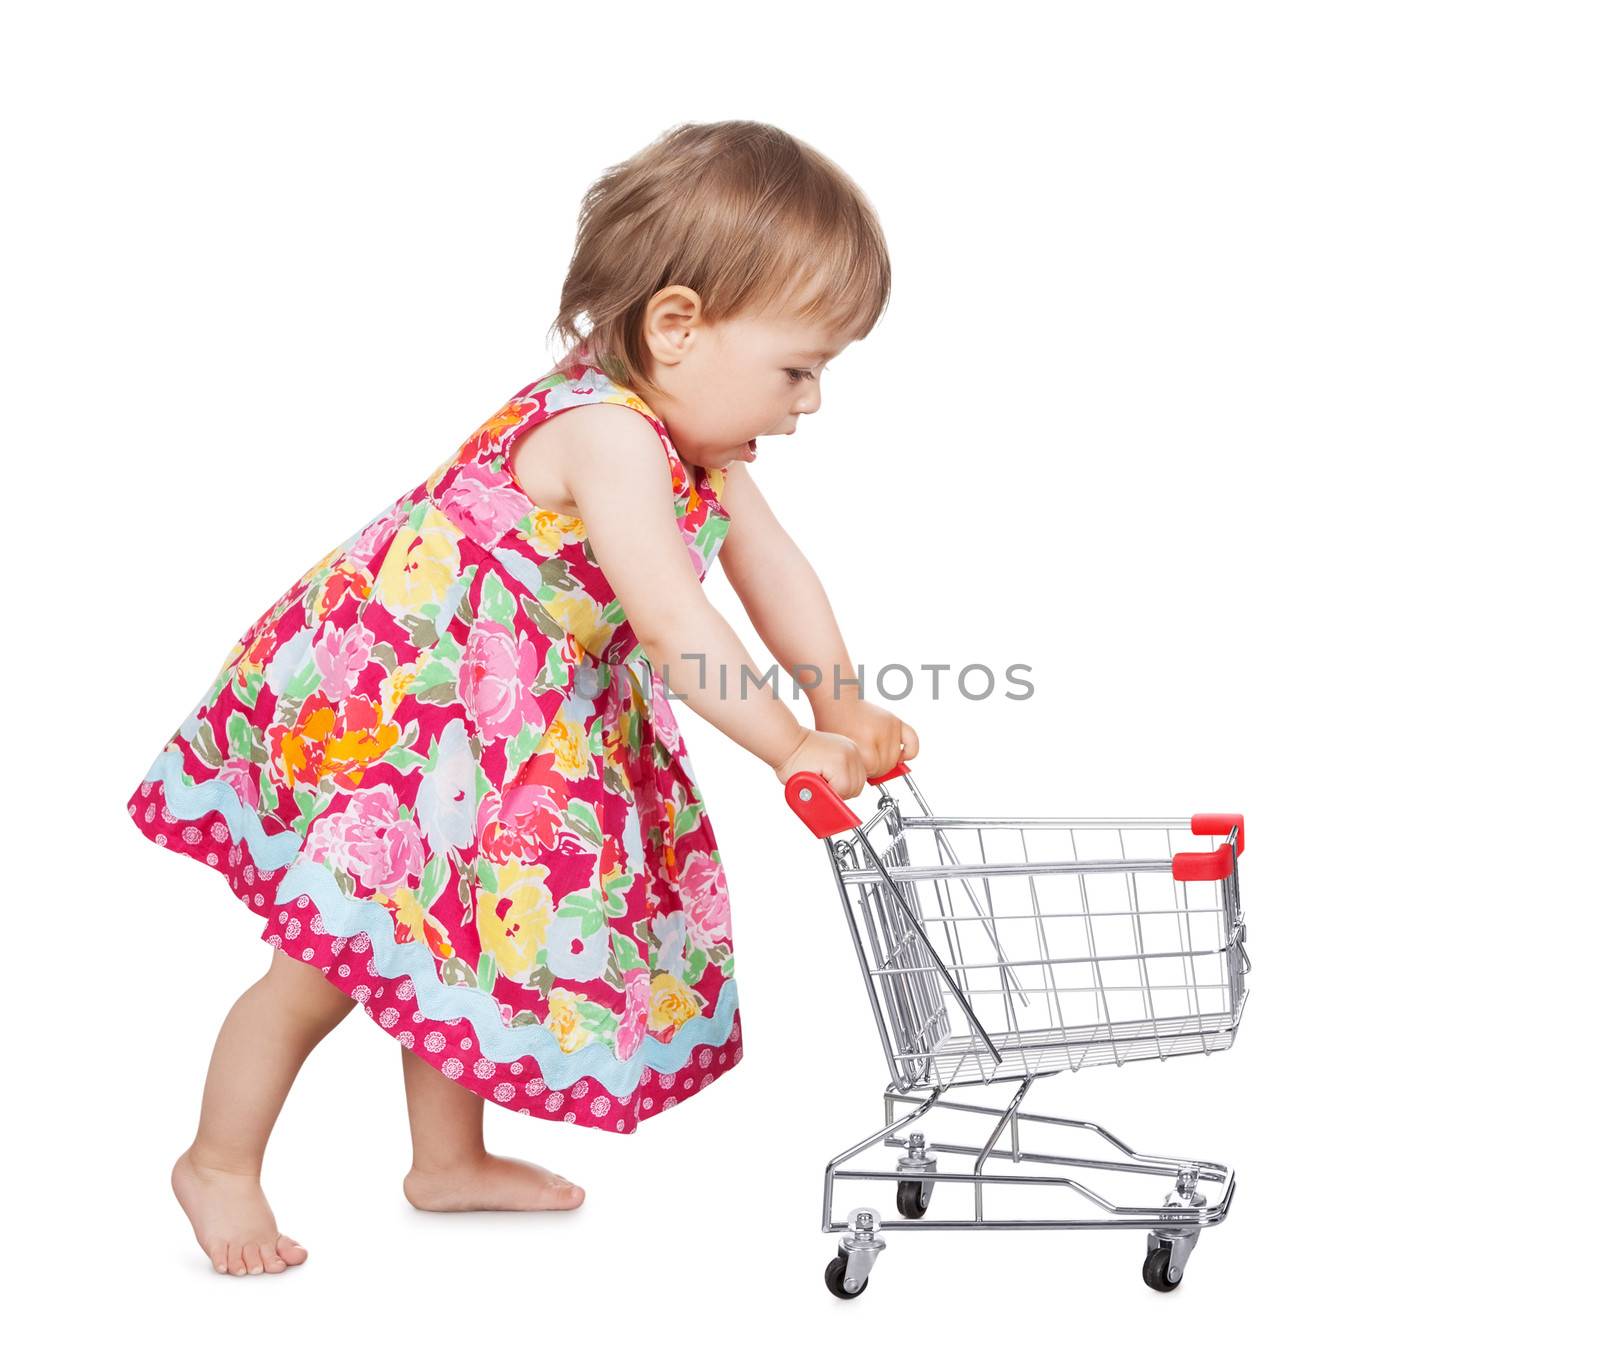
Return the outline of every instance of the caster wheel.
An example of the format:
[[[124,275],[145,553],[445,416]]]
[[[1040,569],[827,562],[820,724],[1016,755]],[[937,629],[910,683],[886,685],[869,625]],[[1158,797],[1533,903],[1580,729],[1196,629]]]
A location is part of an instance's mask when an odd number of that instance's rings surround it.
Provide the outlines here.
[[[863,1279],[859,1289],[852,1291],[845,1288],[845,1278],[847,1263],[846,1258],[841,1254],[828,1262],[825,1271],[825,1282],[829,1291],[840,1299],[851,1299],[859,1297],[868,1288],[869,1280]]]
[[[896,1201],[898,1212],[904,1217],[912,1219],[921,1218],[925,1213],[929,1204],[933,1187],[915,1180],[906,1180],[898,1184]]]
[[[1143,1268],[1143,1278],[1148,1287],[1159,1292],[1170,1292],[1176,1288],[1181,1281],[1169,1279],[1168,1268],[1171,1258],[1171,1244],[1164,1243],[1147,1252]]]

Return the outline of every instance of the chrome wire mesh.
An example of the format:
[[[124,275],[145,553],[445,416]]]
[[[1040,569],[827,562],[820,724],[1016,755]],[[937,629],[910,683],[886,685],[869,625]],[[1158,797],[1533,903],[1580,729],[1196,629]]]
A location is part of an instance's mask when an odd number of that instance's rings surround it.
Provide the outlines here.
[[[1245,1001],[1245,960],[1237,871],[1217,882],[1180,882],[1171,875],[1174,852],[1210,851],[1225,839],[1191,834],[1187,819],[956,818],[931,815],[909,778],[904,778],[922,813],[905,815],[886,787],[876,815],[830,845],[833,864],[894,1083],[902,1089],[1004,1080],[1089,1065],[1215,1052],[1230,1045]]]

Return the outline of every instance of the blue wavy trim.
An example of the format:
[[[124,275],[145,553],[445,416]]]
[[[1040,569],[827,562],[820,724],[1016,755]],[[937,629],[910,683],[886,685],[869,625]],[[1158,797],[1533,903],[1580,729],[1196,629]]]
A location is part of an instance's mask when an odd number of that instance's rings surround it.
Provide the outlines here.
[[[553,1089],[563,1089],[582,1077],[596,1078],[614,1095],[632,1094],[645,1068],[674,1073],[683,1068],[698,1045],[720,1046],[728,1040],[737,1006],[737,983],[730,978],[722,986],[715,1015],[691,1017],[667,1044],[647,1035],[631,1059],[619,1061],[608,1047],[594,1042],[570,1053],[562,1051],[554,1035],[541,1024],[506,1027],[494,996],[479,989],[444,984],[424,941],[395,942],[391,915],[377,901],[350,899],[322,863],[301,860],[286,870],[275,895],[275,904],[310,895],[328,932],[345,938],[364,932],[373,944],[375,970],[387,981],[409,976],[415,986],[417,1007],[431,1020],[467,1019],[485,1056],[502,1064],[529,1057],[537,1061],[542,1078]],[[273,870],[294,861],[304,841],[291,830],[269,835],[258,815],[244,805],[230,784],[216,779],[185,785],[180,750],[170,746],[157,758],[143,779],[160,784],[169,811],[180,820],[198,820],[210,811],[221,811],[234,840],[246,843],[258,867]]]

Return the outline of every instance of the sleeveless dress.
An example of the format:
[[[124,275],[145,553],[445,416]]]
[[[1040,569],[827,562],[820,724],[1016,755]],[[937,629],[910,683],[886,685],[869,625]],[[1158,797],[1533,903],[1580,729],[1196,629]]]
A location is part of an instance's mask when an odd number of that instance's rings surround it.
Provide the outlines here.
[[[742,1052],[727,886],[717,845],[670,702],[587,543],[583,521],[534,506],[509,472],[509,449],[523,432],[571,407],[604,402],[636,409],[659,434],[685,548],[702,581],[728,529],[721,471],[686,466],[662,422],[634,391],[614,381],[581,350],[509,400],[438,469],[313,566],[238,640],[209,689],[157,756],[126,808],[151,841],[214,868],[264,924],[262,939],[320,971],[400,1044],[485,1100],[528,1115],[623,1133],[700,1091],[739,1062]]]

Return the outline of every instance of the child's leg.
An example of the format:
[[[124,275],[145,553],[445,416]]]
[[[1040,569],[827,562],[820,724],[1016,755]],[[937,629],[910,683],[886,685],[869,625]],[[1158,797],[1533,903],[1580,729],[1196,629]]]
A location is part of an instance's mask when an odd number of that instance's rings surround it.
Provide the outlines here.
[[[217,1169],[259,1176],[267,1140],[294,1079],[308,1054],[353,1008],[355,1003],[316,969],[274,948],[269,972],[238,999],[219,1031],[206,1081],[198,1130],[189,1155],[194,1162]]]
[[[266,1143],[292,1082],[307,1055],[355,1005],[318,970],[274,949],[268,973],[236,1000],[218,1034],[206,1080],[199,1125],[193,1144],[181,1155],[172,1172],[173,1187],[215,1269],[237,1275],[278,1272],[305,1259],[305,1249],[279,1232],[259,1182]]]
[[[417,1208],[427,1210],[561,1210],[577,1208],[584,1200],[583,1188],[535,1164],[487,1153],[482,1136],[483,1099],[445,1076],[409,1050],[401,1048],[413,1149],[413,1166],[402,1186],[407,1199]]]

